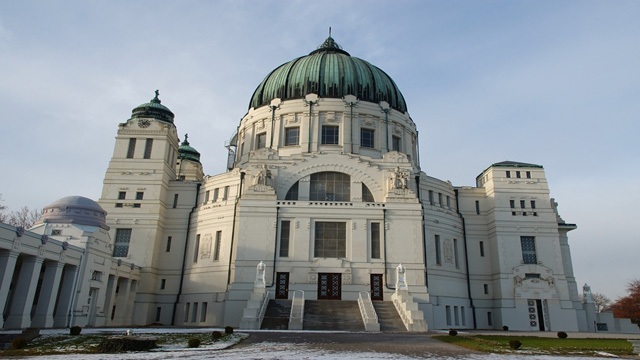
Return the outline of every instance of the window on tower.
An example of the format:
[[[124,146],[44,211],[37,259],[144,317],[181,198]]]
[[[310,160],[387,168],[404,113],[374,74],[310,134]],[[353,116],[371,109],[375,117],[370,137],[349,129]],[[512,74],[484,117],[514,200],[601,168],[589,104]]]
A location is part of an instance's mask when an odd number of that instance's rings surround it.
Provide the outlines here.
[[[127,257],[131,238],[132,229],[116,229],[115,241],[113,255],[115,257]]]
[[[363,129],[365,128],[361,129],[361,138],[360,136],[361,143],[361,147],[370,148],[374,148],[374,130],[370,129]]]
[[[537,264],[537,257],[535,243],[535,238],[528,236],[521,236],[521,244],[523,260],[523,264]]]
[[[147,140],[146,138],[144,157],[144,159],[150,159],[152,150],[153,140],[152,138],[148,138]]]
[[[339,127],[337,126],[322,126],[322,131],[321,144],[328,145],[335,145],[339,144]]]
[[[127,158],[132,158],[134,157],[136,142],[136,138],[130,138],[129,141],[128,149],[127,154]]]

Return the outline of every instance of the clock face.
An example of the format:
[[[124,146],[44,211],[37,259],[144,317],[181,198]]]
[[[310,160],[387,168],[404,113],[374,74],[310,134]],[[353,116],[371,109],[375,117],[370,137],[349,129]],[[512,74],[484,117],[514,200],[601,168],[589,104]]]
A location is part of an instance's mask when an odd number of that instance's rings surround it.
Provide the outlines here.
[[[142,128],[146,128],[150,126],[150,121],[146,119],[140,119],[138,122],[138,126]]]

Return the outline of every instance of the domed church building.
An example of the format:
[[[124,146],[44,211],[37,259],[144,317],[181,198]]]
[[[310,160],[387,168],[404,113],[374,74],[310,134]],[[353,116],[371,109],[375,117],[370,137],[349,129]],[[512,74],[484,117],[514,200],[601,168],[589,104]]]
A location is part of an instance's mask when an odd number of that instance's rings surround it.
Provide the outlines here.
[[[503,329],[535,331],[582,331],[634,329],[595,312],[588,288],[581,303],[573,271],[567,234],[577,226],[561,219],[541,165],[509,161],[493,163],[478,175],[473,186],[458,186],[430,176],[420,169],[418,132],[401,91],[389,75],[369,62],[350,55],[329,36],[318,48],[271,71],[252,93],[246,113],[229,143],[228,172],[205,177],[198,152],[186,139],[179,138],[173,112],[161,103],[157,92],[152,100],[133,109],[130,119],[119,124],[113,155],[107,169],[99,205],[108,213],[101,231],[109,232],[111,262],[131,264],[134,274],[104,269],[104,289],[87,317],[103,319],[98,325],[138,325],[231,326],[243,328],[342,329],[422,331],[438,329]],[[135,301],[113,301],[123,293]]]

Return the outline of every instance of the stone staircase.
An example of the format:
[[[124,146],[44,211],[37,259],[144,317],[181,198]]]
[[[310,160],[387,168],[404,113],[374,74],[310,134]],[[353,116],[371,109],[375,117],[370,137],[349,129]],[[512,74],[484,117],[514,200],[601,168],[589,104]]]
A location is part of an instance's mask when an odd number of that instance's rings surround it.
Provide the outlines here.
[[[288,325],[291,308],[291,300],[273,300],[269,300],[260,329],[271,329],[284,330],[288,329]]]
[[[392,301],[373,301],[373,305],[377,314],[380,327],[380,331],[406,332],[407,330],[394,305]]]
[[[358,305],[357,301],[341,301],[319,300],[305,300],[305,306],[303,330],[328,330],[351,331],[364,331],[365,329]]]

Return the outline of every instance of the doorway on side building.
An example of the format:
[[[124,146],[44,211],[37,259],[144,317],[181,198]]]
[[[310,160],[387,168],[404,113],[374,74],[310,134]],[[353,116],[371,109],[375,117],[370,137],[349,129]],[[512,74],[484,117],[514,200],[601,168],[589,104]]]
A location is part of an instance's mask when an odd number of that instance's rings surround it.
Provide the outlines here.
[[[278,272],[276,276],[277,278],[277,284],[275,298],[278,299],[288,299],[289,276],[289,272]]]
[[[370,290],[371,300],[383,300],[383,291],[382,274],[370,274]]]
[[[537,330],[541,331],[545,331],[549,328],[547,315],[548,313],[546,307],[547,307],[546,300],[534,299],[527,299],[528,310],[528,314],[530,323],[530,329],[534,331]]]
[[[318,273],[318,300],[341,300],[341,273]]]

